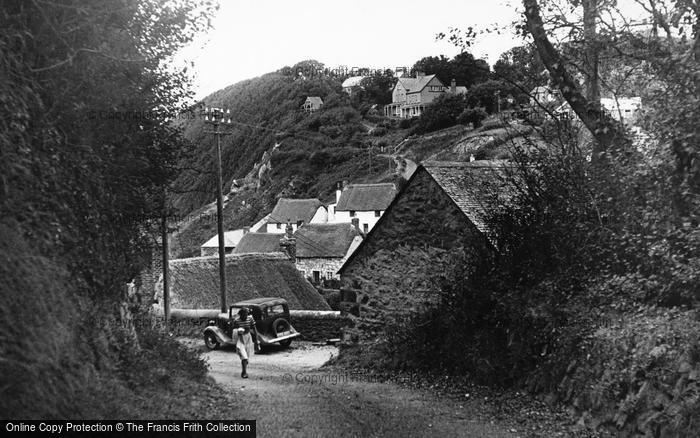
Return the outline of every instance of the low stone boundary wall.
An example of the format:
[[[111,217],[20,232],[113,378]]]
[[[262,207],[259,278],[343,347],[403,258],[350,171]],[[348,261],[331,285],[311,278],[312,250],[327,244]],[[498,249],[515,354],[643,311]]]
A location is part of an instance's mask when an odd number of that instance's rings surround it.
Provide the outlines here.
[[[301,339],[311,341],[322,341],[328,339],[341,337],[342,329],[354,326],[354,320],[349,316],[338,311],[290,310],[290,315],[293,327],[302,334]],[[169,327],[169,332],[176,336],[200,337],[209,320],[215,318],[220,314],[220,310],[200,309],[172,309]]]
[[[341,333],[343,328],[355,326],[352,318],[338,311],[320,311],[290,310],[290,314],[294,328],[302,334],[302,339],[313,341],[321,341],[334,338],[341,338]]]

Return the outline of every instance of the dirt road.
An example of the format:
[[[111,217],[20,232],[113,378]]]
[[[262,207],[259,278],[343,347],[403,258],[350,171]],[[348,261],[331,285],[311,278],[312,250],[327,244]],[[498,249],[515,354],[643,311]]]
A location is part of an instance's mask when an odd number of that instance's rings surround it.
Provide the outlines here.
[[[338,351],[333,346],[315,346],[305,343],[297,343],[289,350],[277,350],[255,355],[251,360],[248,379],[240,379],[240,363],[233,349],[226,349],[202,353],[209,363],[211,376],[236,399],[238,419],[257,419],[258,437],[420,437],[424,436],[467,437],[516,437],[517,435],[482,418],[470,408],[439,399],[426,392],[403,387],[398,384],[375,382],[368,376],[347,374],[341,371],[320,367]]]

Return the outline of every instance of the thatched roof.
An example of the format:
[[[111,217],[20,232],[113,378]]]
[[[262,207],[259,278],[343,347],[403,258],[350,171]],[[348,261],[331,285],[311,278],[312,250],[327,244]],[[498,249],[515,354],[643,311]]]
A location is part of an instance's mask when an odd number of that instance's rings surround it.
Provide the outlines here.
[[[360,235],[356,228],[350,223],[342,223],[332,224],[308,224],[298,229],[294,234],[296,238],[296,257],[301,258],[341,258],[345,257],[351,244],[356,237]]]
[[[290,309],[309,310],[330,310],[326,301],[300,273],[286,256],[279,254],[259,254],[241,255],[226,255],[227,305],[244,300],[262,297],[281,297],[288,301]],[[220,308],[218,259],[210,257],[171,260],[170,264],[171,274],[171,307],[187,309],[215,309]]]
[[[265,233],[246,233],[239,242],[234,251],[235,254],[266,253],[270,253],[281,252],[280,245],[280,240],[285,234]]]
[[[269,223],[281,223],[285,224],[288,222],[295,224],[300,221],[308,224],[322,205],[321,201],[315,198],[309,199],[298,199],[280,198],[270,215]]]
[[[336,211],[366,211],[385,210],[393,200],[396,194],[396,189],[393,183],[379,183],[375,184],[354,184],[350,185],[343,190],[336,206]]]

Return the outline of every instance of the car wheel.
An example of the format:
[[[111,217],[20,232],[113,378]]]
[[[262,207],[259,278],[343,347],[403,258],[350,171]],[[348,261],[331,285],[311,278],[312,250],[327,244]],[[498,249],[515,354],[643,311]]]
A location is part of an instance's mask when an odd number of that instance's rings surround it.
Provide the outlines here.
[[[272,330],[275,336],[278,336],[280,332],[281,333],[286,331],[290,331],[291,327],[290,323],[286,320],[282,318],[278,318],[280,319],[275,320],[272,325]]]
[[[292,339],[291,338],[280,341],[279,343],[283,348],[287,348],[291,345],[292,341]]]
[[[219,349],[220,345],[216,337],[213,333],[209,332],[208,332],[204,334],[204,339],[206,347],[210,350],[214,350]]]

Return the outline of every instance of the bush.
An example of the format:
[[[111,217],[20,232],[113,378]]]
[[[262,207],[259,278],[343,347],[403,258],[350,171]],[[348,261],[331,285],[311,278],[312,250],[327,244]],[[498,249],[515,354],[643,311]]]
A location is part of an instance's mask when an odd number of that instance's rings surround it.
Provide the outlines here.
[[[404,118],[406,119],[401,119],[398,125],[399,129],[407,129],[412,127],[415,123],[417,119],[415,118]]]
[[[456,122],[465,125],[471,124],[474,129],[478,128],[482,125],[482,121],[488,116],[484,108],[467,108],[459,115]]]
[[[372,135],[376,137],[380,137],[386,135],[387,133],[387,129],[382,127],[377,127],[372,131]]]
[[[459,117],[467,107],[466,99],[461,95],[444,94],[440,96],[427,106],[419,118],[414,132],[418,134],[425,133],[447,128],[456,125]]]

